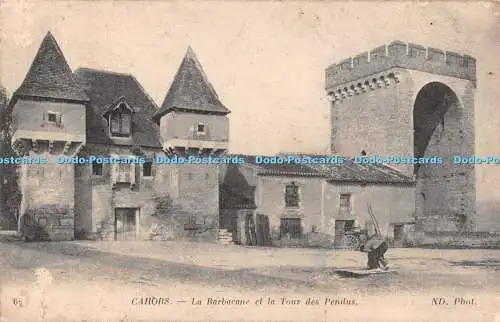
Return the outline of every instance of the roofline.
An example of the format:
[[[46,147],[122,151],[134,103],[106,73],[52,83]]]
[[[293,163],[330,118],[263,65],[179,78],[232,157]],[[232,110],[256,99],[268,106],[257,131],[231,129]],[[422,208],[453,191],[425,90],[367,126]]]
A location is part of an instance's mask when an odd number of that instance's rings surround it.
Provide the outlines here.
[[[127,109],[134,114],[135,112],[136,114],[136,110],[129,104],[124,96],[122,96],[118,98],[118,99],[104,107],[105,110],[104,113],[102,113],[101,117],[103,117],[119,108],[121,104],[125,104]]]
[[[231,111],[223,112],[213,111],[201,110],[191,109],[181,108],[173,106],[174,107],[170,107],[166,110],[161,112],[160,111],[159,109],[152,118],[154,121],[158,120],[165,115],[170,113],[173,112],[182,112],[196,114],[214,115],[225,116],[231,113]]]
[[[122,76],[131,77],[136,84],[145,95],[148,100],[153,106],[156,110],[156,111],[160,110],[158,105],[152,98],[142,85],[133,74],[129,73],[122,73],[111,71],[100,69],[91,68],[85,67],[79,67],[72,73],[74,74],[78,72],[80,70],[84,71],[88,71],[96,73],[102,73],[111,75]]]
[[[278,171],[280,172],[273,172],[264,170],[257,173],[258,176],[273,176],[280,177],[284,176],[305,177],[310,177],[325,178],[325,174],[315,173],[306,173],[292,172],[288,172],[282,171],[284,172]]]
[[[342,183],[349,184],[370,185],[398,185],[411,186],[415,186],[417,182],[413,181],[393,181],[389,180],[385,181],[377,180],[363,180],[341,179],[327,179],[328,184],[329,183]]]
[[[146,97],[150,102],[156,110],[157,111],[159,110],[159,106],[158,105],[152,98],[142,85],[137,79],[134,75],[130,75],[134,81],[145,95]]]
[[[30,95],[20,94],[16,91],[12,96],[12,97],[7,107],[7,108],[10,112],[16,103],[17,103],[18,99],[25,99],[37,101],[61,102],[68,103],[77,103],[82,104],[88,106],[90,102],[90,99],[85,100],[81,100],[64,98],[47,97],[36,95]]]
[[[72,73],[74,74],[81,70],[84,71],[98,72],[101,73],[109,74],[121,76],[129,76],[133,77],[133,75],[128,73],[123,73],[112,71],[101,69],[85,67],[79,67]]]

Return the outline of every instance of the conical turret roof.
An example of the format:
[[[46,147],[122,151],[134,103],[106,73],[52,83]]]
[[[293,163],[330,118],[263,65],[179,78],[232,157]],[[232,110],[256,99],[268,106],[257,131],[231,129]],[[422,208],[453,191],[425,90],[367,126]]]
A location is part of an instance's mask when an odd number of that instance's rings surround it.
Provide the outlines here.
[[[231,113],[221,102],[217,94],[208,79],[192,48],[189,47],[170,87],[168,91],[165,99],[161,107],[154,117],[156,119],[169,112],[175,110],[187,110],[195,112],[209,113],[225,115]]]
[[[13,94],[18,97],[32,97],[80,101],[89,101],[87,96],[74,80],[72,72],[61,50],[52,34],[49,31],[43,40],[31,66],[20,88]]]

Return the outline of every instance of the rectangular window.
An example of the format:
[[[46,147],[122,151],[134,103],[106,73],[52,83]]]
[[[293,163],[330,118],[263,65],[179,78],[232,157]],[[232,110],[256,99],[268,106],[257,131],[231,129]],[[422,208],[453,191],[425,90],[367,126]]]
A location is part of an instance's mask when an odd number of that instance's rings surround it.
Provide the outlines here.
[[[205,125],[203,123],[199,123],[197,127],[197,130],[198,134],[204,134],[205,132]]]
[[[292,183],[287,185],[285,189],[285,203],[286,207],[299,207],[299,188],[293,181]]]
[[[131,115],[128,113],[124,113],[120,115],[122,116],[121,123],[121,133],[124,134],[130,134],[131,120]]]
[[[48,113],[48,122],[55,123],[56,123],[57,119],[57,114],[53,113]]]
[[[43,119],[49,123],[52,124],[59,125],[57,126],[61,125],[62,121],[62,117],[61,117],[60,113],[56,112],[49,112],[51,111],[44,113]]]
[[[151,177],[152,175],[152,162],[145,162],[143,165],[143,176],[146,177]]]
[[[114,134],[116,134],[120,132],[120,115],[118,114],[114,114],[111,119],[111,132]]]
[[[281,218],[280,230],[281,238],[300,239],[302,235],[301,219],[299,218]]]
[[[340,208],[343,210],[350,210],[351,208],[351,194],[341,194],[340,197]]]
[[[131,166],[135,166],[132,164],[118,164],[117,172],[118,172],[117,178],[117,182],[120,183],[130,183],[131,181]]]
[[[92,175],[98,176],[102,176],[103,174],[103,165],[101,164],[92,164]]]
[[[132,117],[130,113],[125,111],[126,112],[117,112],[112,114],[111,117],[111,122],[110,127],[112,135],[117,136],[129,136],[131,133],[132,121]]]

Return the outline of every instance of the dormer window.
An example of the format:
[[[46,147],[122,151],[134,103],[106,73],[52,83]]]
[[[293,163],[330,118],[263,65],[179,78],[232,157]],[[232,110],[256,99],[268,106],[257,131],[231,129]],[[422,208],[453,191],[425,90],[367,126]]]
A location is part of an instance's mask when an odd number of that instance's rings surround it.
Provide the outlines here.
[[[111,134],[114,136],[130,136],[131,132],[131,111],[126,108],[125,104],[122,103],[118,109],[114,110],[111,114]]]
[[[133,111],[131,107],[123,99],[120,99],[118,104],[113,104],[109,110],[105,114],[105,116],[108,121],[110,133],[112,137],[129,137],[132,133],[132,117]]]

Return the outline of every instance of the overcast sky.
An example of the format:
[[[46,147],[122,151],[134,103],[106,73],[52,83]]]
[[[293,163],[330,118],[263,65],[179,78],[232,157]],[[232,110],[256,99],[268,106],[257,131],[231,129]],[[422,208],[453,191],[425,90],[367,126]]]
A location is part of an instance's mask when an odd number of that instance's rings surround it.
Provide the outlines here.
[[[477,154],[500,155],[500,93],[498,89],[500,70],[500,8],[491,2],[476,3],[456,2],[439,3],[409,2],[327,2],[249,2],[223,1],[180,2],[140,1],[135,3],[123,1],[111,2],[34,2],[5,0],[0,6],[1,48],[0,81],[11,93],[20,85],[45,34],[50,30],[58,42],[71,68],[88,67],[133,74],[157,103],[161,104],[172,79],[187,49],[190,44],[224,104],[231,110],[231,152],[256,153],[274,153],[280,151],[325,152],[329,145],[329,105],[324,92],[324,70],[328,65],[394,40],[400,40],[472,55],[477,58],[476,127]],[[495,194],[499,197],[500,165],[478,168],[478,178],[487,196]]]

